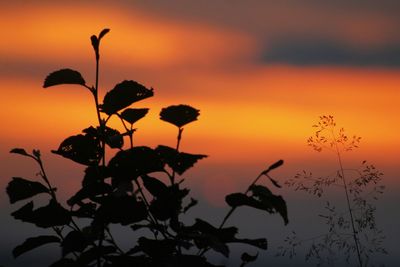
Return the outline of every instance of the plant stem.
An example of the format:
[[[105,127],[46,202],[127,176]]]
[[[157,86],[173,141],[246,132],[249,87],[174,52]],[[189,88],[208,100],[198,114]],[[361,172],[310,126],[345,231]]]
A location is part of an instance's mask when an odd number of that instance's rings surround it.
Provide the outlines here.
[[[179,128],[177,138],[176,152],[177,151],[178,153],[179,149],[179,148],[182,136],[182,131],[183,133],[184,128]]]
[[[236,207],[232,207],[226,215],[223,220],[219,227],[220,230],[225,224],[227,220],[232,214],[235,211]],[[267,173],[263,173],[263,172],[259,174],[255,179],[249,186],[247,190],[246,190],[244,194],[246,194],[250,191],[251,187],[255,185],[258,180],[264,175],[267,175]]]
[[[144,204],[145,204],[148,211],[149,216],[151,223],[153,223],[156,227],[157,225],[157,229],[160,229],[160,224],[159,224],[157,219],[151,214],[150,209],[150,205],[141,187],[141,186],[137,180],[138,179],[134,179],[136,185],[137,185],[139,193],[141,194]],[[163,231],[158,231],[163,235],[165,239],[169,239]],[[157,235],[154,234],[156,239],[157,239]]]
[[[177,141],[176,148],[176,152],[179,153],[180,142],[181,142],[182,137],[182,133],[184,129],[185,128],[179,128],[178,130]],[[170,175],[171,183],[172,184],[176,183],[175,182],[175,171],[173,170],[171,177]]]
[[[238,207],[232,207],[225,216],[220,225],[218,228],[218,229],[222,229],[222,228],[225,224],[228,219],[233,213],[236,209]],[[250,191],[251,187],[255,185],[260,178],[264,175],[268,176],[268,173],[269,171],[265,172],[261,172],[249,186],[245,192],[244,194],[246,194]],[[206,248],[202,250],[204,251],[199,251],[198,255],[202,256],[203,255],[209,250],[209,247]]]
[[[355,228],[353,213],[351,207],[347,185],[345,177],[344,170],[343,166],[340,152],[336,139],[333,129],[331,131],[333,138],[334,143],[339,164],[344,188],[346,197],[347,205],[350,216],[351,224],[353,233],[353,237],[355,244],[358,258],[359,266],[362,267],[362,262],[360,250],[358,242],[357,232]]]
[[[51,195],[55,202],[56,201],[58,203],[56,195],[53,188],[52,187],[48,179],[42,162],[39,156],[38,158],[34,157],[32,158],[39,164],[41,172],[41,176],[46,183],[49,189]]]

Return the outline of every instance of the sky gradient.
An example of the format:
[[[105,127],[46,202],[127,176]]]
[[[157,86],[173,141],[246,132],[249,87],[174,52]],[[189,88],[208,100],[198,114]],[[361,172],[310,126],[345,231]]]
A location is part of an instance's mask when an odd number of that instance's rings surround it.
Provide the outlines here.
[[[320,115],[333,115],[339,125],[344,127],[350,135],[355,134],[362,137],[360,149],[345,155],[346,164],[357,166],[362,160],[368,160],[384,172],[384,182],[387,186],[386,203],[399,203],[400,146],[398,118],[400,114],[400,16],[400,2],[387,0],[352,3],[348,1],[211,1],[187,2],[182,1],[138,1],[90,2],[42,1],[38,4],[30,1],[18,1],[0,4],[0,22],[2,26],[0,53],[1,106],[3,110],[0,115],[3,127],[0,133],[0,186],[3,190],[12,176],[34,177],[35,167],[29,163],[8,153],[12,147],[38,148],[42,150],[56,185],[70,195],[79,185],[82,167],[49,153],[67,136],[77,134],[89,125],[96,123],[95,111],[90,93],[74,86],[42,89],[43,82],[48,72],[67,67],[80,71],[89,85],[94,83],[94,57],[88,37],[110,27],[110,33],[102,40],[100,75],[100,99],[116,84],[126,79],[132,79],[154,89],[154,97],[138,103],[135,107],[150,107],[149,115],[138,123],[135,141],[137,145],[155,146],[159,144],[174,146],[176,133],[174,128],[158,119],[159,110],[170,105],[184,103],[200,109],[199,121],[186,126],[181,149],[186,152],[210,155],[192,171],[189,185],[195,187],[195,193],[211,206],[222,207],[224,194],[241,189],[269,164],[281,158],[287,162],[276,174],[277,179],[290,178],[303,169],[310,169],[322,173],[335,168],[333,155],[317,153],[307,147],[306,140],[313,132],[312,125],[317,122]],[[389,228],[400,223],[399,212],[391,209],[383,214],[395,213],[395,221],[384,218],[382,223]],[[284,188],[282,195],[291,199],[304,197]],[[1,196],[0,204],[7,212],[9,208],[7,197]],[[391,260],[396,262],[399,250],[393,246]],[[391,236],[398,236],[399,231],[392,229]],[[395,240],[389,238],[388,243],[391,247]],[[10,222],[6,213],[1,218]]]

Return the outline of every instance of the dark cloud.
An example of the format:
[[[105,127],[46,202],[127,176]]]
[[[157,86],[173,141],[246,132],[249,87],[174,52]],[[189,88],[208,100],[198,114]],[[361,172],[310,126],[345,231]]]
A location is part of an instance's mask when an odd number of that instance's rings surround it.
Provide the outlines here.
[[[262,56],[262,61],[266,63],[278,63],[298,65],[337,65],[360,66],[400,67],[400,44],[383,46],[374,48],[361,48],[351,47],[348,45],[339,43],[333,40],[305,40],[292,39],[283,41],[270,43]]]

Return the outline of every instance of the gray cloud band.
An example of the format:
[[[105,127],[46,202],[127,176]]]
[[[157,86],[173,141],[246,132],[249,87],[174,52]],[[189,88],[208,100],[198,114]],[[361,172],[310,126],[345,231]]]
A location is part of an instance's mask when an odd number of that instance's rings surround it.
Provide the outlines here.
[[[400,44],[387,45],[376,48],[367,48],[359,49],[333,41],[307,40],[298,40],[295,39],[278,42],[274,42],[268,45],[268,49],[265,49],[261,59],[265,63],[277,63],[299,65],[313,65],[366,66],[400,67]]]

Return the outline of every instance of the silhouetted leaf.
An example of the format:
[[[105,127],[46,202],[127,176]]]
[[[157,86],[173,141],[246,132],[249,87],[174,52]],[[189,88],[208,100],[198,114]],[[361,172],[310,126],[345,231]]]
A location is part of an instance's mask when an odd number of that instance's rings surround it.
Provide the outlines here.
[[[96,55],[96,58],[98,61],[99,57],[99,41],[96,35],[92,35],[90,39],[91,39],[91,43]]]
[[[82,76],[79,72],[71,69],[63,69],[56,71],[49,74],[45,79],[43,87],[45,88],[56,85],[67,84],[72,84],[85,85],[85,81]]]
[[[267,211],[267,212],[272,213],[278,212],[284,220],[285,226],[288,222],[287,211],[286,203],[282,197],[280,196],[273,195],[270,190],[265,187],[260,185],[251,186],[250,190],[253,194],[252,196],[248,196],[242,193],[235,193],[227,195],[225,199],[228,205],[232,207],[247,206]]]
[[[88,137],[94,140],[100,140],[104,142],[109,146],[112,148],[117,148],[121,149],[122,148],[124,143],[123,141],[123,137],[118,130],[106,126],[104,127],[99,127],[95,128],[91,126],[83,130],[83,133],[85,133],[87,137]]]
[[[33,207],[33,203],[34,202],[30,201],[19,209],[11,213],[11,217],[12,215],[15,219],[20,220],[27,222],[33,222],[34,218]]]
[[[30,181],[22,178],[17,177],[13,177],[12,181],[10,181],[6,189],[6,191],[9,197],[10,201],[10,203],[14,203],[20,200],[32,197],[40,193],[48,193],[49,191],[44,185],[39,182]]]
[[[31,156],[24,150],[26,149],[19,148],[15,148],[11,150],[10,153],[13,153],[22,155],[27,156]]]
[[[149,109],[147,108],[135,109],[131,108],[127,108],[121,113],[121,117],[125,120],[131,124],[133,124],[142,118],[147,114]]]
[[[266,174],[270,171],[279,167],[282,165],[283,165],[284,161],[282,160],[280,160],[276,162],[270,166],[265,170],[261,173],[265,175]]]
[[[150,209],[153,215],[158,219],[163,221],[168,219],[176,215],[181,212],[182,206],[182,200],[190,191],[186,189],[181,189],[176,185],[172,185],[167,188],[166,192],[160,195],[155,199],[151,202]]]
[[[78,231],[70,231],[64,238],[61,244],[62,248],[62,252],[63,256],[64,256],[71,252],[81,252],[87,247],[88,243],[85,237],[82,232]]]
[[[157,179],[149,176],[147,175],[143,175],[142,178],[144,186],[154,197],[160,197],[164,196],[167,192],[168,188],[164,183]]]
[[[72,160],[78,163],[86,165],[96,165],[101,157],[99,143],[91,136],[78,134],[80,135],[71,136],[66,139],[62,142],[57,150],[52,150],[53,153],[58,154],[64,157]]]
[[[83,187],[93,183],[103,182],[105,178],[106,178],[110,177],[110,173],[107,167],[105,166],[99,166],[95,165],[97,166],[88,166],[85,170],[85,175],[82,181],[82,185]]]
[[[105,129],[105,136],[106,136],[105,140],[106,144],[110,146],[112,148],[117,148],[121,149],[123,146],[124,142],[123,137],[118,130],[107,127]]]
[[[144,99],[153,96],[153,89],[148,89],[144,86],[132,80],[128,81],[125,80],[117,85],[110,91],[105,95],[102,106],[101,107],[102,111],[109,115],[117,112],[118,111],[127,107],[133,103]]]
[[[24,243],[18,246],[13,249],[13,256],[16,258],[22,254],[38,247],[49,243],[56,243],[61,242],[59,238],[55,236],[51,236],[46,235],[42,236],[41,236],[29,238],[24,241]]]
[[[245,253],[242,254],[241,257],[242,262],[246,264],[246,263],[253,262],[258,258],[258,253],[253,256],[245,252]]]
[[[65,225],[69,223],[71,219],[71,217],[69,211],[65,209],[58,203],[53,200],[50,200],[49,204],[47,206],[39,208],[36,210],[34,210],[35,224],[40,227],[44,227],[45,228],[54,226]]]
[[[83,199],[90,198],[111,192],[111,187],[109,184],[102,182],[95,182],[97,183],[92,183],[88,185],[84,186],[72,197],[67,201],[68,205],[72,206],[82,201]]]
[[[134,196],[123,196],[119,197],[110,195],[110,196],[102,198],[101,205],[97,211],[96,214],[95,220],[100,223],[119,223],[125,225],[135,223],[144,220],[147,216],[147,211],[146,207],[143,202],[136,200]]]
[[[170,106],[166,108],[163,108],[160,113],[160,119],[170,123],[180,128],[181,127],[187,124],[196,120],[199,115],[199,110],[196,109],[188,105],[184,105],[180,105]]]
[[[269,212],[269,207],[270,207],[274,210],[279,213],[284,220],[285,226],[288,222],[287,208],[285,200],[280,196],[273,195],[266,187],[259,185],[253,185],[249,190],[253,193],[253,197],[257,199],[264,205],[264,209]]]
[[[110,30],[111,29],[106,28],[104,29],[99,33],[98,40],[100,41]]]
[[[236,227],[229,227],[220,229],[213,226],[207,222],[203,220],[197,218],[195,224],[189,227],[185,227],[184,231],[179,234],[184,235],[192,236],[197,247],[201,249],[209,247],[227,257],[229,256],[229,248],[226,243],[235,241],[235,236],[238,230]]]
[[[181,175],[187,170],[194,166],[194,165],[198,160],[208,157],[205,155],[197,154],[190,154],[176,151],[176,149],[167,146],[159,145],[156,149],[157,152],[160,156],[163,161],[174,171],[180,175]]]
[[[108,166],[111,174],[115,178],[132,180],[137,178],[138,176],[147,174],[152,172],[163,171],[164,164],[163,164],[158,155],[154,150],[148,147],[143,146],[141,147],[135,147],[127,150],[119,151],[110,161]]]
[[[52,199],[47,206],[42,207],[35,210],[33,210],[33,202],[28,203],[18,210],[11,214],[14,218],[26,222],[32,223],[39,227],[46,228],[54,226],[66,225],[70,222],[71,218],[69,211],[63,208],[60,204],[56,202]]]
[[[75,210],[76,211],[71,211],[71,215],[76,217],[83,218],[93,218],[96,210],[96,204],[92,203],[79,203],[80,206],[79,209]]]

